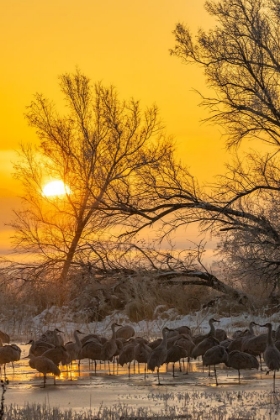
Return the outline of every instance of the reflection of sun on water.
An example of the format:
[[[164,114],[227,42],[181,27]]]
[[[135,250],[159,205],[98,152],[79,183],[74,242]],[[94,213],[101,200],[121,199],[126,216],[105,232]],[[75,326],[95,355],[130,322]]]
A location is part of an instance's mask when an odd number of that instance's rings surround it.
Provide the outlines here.
[[[42,195],[49,197],[50,196],[61,196],[66,194],[70,194],[70,190],[69,186],[65,185],[63,181],[61,180],[55,180],[48,183],[43,187],[42,191]]]

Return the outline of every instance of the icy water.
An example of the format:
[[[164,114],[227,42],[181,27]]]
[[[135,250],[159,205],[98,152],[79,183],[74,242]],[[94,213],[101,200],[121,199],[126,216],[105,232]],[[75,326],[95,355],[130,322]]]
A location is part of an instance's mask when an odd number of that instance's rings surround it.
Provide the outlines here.
[[[180,370],[178,362],[175,366],[175,377],[173,377],[172,365],[161,367],[160,376],[161,385],[159,387],[156,374],[150,372],[145,376],[144,367],[131,366],[131,372],[129,377],[127,366],[122,367],[111,364],[97,364],[97,373],[94,372],[94,364],[90,366],[87,360],[83,360],[79,373],[78,365],[74,364],[71,371],[64,369],[55,384],[52,376],[48,375],[47,384],[43,389],[43,376],[30,369],[27,358],[15,363],[14,369],[9,365],[6,370],[9,383],[5,397],[5,405],[16,404],[21,407],[27,404],[44,404],[50,407],[58,407],[62,409],[72,409],[78,412],[91,410],[93,414],[98,412],[101,406],[114,407],[121,405],[128,408],[143,407],[149,407],[150,412],[167,416],[171,413],[179,418],[198,419],[263,419],[280,420],[280,372],[276,377],[276,392],[272,393],[272,373],[266,376],[266,371],[254,370],[241,372],[241,381],[239,385],[237,371],[224,367],[217,367],[218,381],[219,385],[216,387],[213,369],[209,378],[208,368],[203,368],[201,361],[193,361],[189,364],[185,361]],[[21,346],[23,358],[27,353],[27,347]]]

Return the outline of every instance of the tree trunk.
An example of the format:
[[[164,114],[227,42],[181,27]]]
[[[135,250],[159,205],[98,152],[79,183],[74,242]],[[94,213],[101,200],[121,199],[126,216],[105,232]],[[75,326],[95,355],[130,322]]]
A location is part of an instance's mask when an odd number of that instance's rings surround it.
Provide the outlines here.
[[[207,272],[197,271],[191,270],[189,271],[173,271],[159,274],[157,277],[160,281],[161,278],[165,284],[197,285],[202,286],[209,287],[224,294],[231,296],[235,299],[240,303],[245,305],[248,301],[248,298],[245,293],[226,284],[220,280],[214,275]]]

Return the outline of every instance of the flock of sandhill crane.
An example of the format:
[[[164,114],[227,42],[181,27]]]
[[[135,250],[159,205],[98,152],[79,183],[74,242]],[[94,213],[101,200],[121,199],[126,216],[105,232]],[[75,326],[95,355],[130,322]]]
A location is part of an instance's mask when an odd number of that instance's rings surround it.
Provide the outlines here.
[[[280,369],[280,326],[274,331],[270,322],[261,325],[251,321],[247,329],[235,331],[230,339],[224,329],[214,328],[218,320],[211,318],[209,322],[209,333],[202,335],[193,335],[189,326],[182,326],[175,328],[163,327],[162,332],[162,337],[150,342],[142,337],[136,337],[134,328],[129,325],[120,326],[117,322],[111,325],[112,333],[111,338],[107,339],[103,336],[91,333],[80,338],[83,333],[79,330],[74,330],[74,342],[63,343],[62,332],[58,329],[48,330],[37,340],[29,340],[30,347],[28,357],[30,367],[43,374],[44,379],[43,383],[45,388],[47,374],[54,374],[54,379],[61,374],[61,366],[71,366],[72,362],[87,359],[94,362],[95,374],[97,362],[108,362],[110,371],[110,362],[115,362],[123,367],[127,363],[129,377],[131,362],[144,363],[146,376],[147,370],[153,371],[157,370],[158,385],[160,382],[159,370],[162,365],[172,363],[174,372],[175,363],[187,359],[202,357],[203,365],[208,367],[213,366],[216,384],[218,385],[216,366],[222,363],[238,371],[238,378],[240,384],[240,371],[244,369],[262,369],[262,356],[268,371],[273,371],[273,392],[275,392],[275,372]],[[4,344],[10,342],[9,336],[0,330],[0,365],[4,370],[4,374],[6,379],[6,364],[20,360],[21,356],[21,348],[15,344]],[[264,333],[255,335],[254,326],[264,327],[267,329]]]

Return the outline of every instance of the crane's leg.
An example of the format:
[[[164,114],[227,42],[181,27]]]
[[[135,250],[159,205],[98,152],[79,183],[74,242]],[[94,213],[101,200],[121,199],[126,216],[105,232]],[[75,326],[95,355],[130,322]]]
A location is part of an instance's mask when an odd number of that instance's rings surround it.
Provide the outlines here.
[[[189,372],[190,358],[189,356],[187,359],[187,367],[185,371],[185,374],[188,374]]]
[[[179,371],[182,372],[182,370],[181,361],[179,359]]]
[[[273,391],[275,394],[275,382],[276,376],[276,372],[274,369],[273,382]]]
[[[159,367],[157,367],[157,371],[158,381],[158,385],[160,385],[159,371]]]
[[[214,375],[215,373],[216,386],[218,386],[217,374],[216,370],[216,366],[214,364]]]

